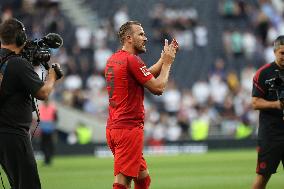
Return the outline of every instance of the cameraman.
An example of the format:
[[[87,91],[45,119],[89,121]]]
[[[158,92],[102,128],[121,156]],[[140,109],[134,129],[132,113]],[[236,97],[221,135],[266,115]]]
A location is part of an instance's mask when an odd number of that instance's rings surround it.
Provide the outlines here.
[[[272,81],[276,78],[280,79],[279,78],[279,74],[281,79],[283,75],[280,73],[284,73],[284,36],[279,36],[274,42],[274,47],[275,61],[269,64],[262,66],[256,73],[253,79],[252,102],[253,109],[260,110],[259,118],[258,141],[258,145],[257,149],[258,155],[257,166],[256,171],[257,175],[253,184],[253,189],[265,189],[266,186],[272,174],[276,173],[277,168],[281,160],[284,165],[284,131],[283,108],[284,102],[279,100],[278,94],[280,94],[281,88],[273,86],[266,81]]]
[[[55,83],[58,78],[54,69],[49,69],[47,79],[44,81],[41,80],[35,71],[31,63],[21,57],[20,54],[24,46],[27,39],[24,26],[21,22],[16,19],[9,19],[0,24],[0,33],[1,47],[0,52],[1,70],[2,80],[0,77],[0,159],[0,163],[6,173],[12,189],[40,189],[41,187],[39,176],[30,138],[29,131],[32,119],[32,113],[33,109],[32,104],[32,97],[41,100],[46,100],[54,87]]]

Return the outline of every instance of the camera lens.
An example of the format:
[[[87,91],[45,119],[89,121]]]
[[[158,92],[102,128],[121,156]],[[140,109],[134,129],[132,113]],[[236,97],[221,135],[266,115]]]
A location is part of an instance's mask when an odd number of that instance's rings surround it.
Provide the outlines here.
[[[35,60],[41,62],[48,62],[50,59],[50,52],[47,50],[39,50],[41,51],[37,51],[37,52],[34,56]]]

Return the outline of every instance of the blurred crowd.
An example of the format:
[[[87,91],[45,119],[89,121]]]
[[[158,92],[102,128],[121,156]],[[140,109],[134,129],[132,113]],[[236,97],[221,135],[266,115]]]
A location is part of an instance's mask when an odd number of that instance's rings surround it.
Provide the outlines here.
[[[271,43],[278,35],[283,34],[283,16],[284,6],[282,0],[253,0],[249,1],[241,0],[216,0],[219,8],[217,22],[222,23],[220,44],[221,48],[220,53],[210,66],[210,71],[205,78],[200,78],[191,85],[186,87],[181,87],[179,83],[172,79],[163,95],[158,97],[146,93],[145,105],[146,111],[146,121],[145,125],[146,141],[151,144],[160,144],[167,141],[188,140],[204,140],[210,138],[240,138],[254,137],[257,130],[258,113],[252,109],[250,103],[251,99],[252,79],[255,72],[260,66],[274,60]],[[12,0],[1,5],[1,21],[11,17],[16,17],[24,22],[28,35],[31,39],[38,39],[51,32],[59,33],[64,38],[64,46],[59,49],[53,49],[51,61],[60,63],[65,72],[65,79],[58,85],[53,97],[56,101],[104,119],[107,117],[108,100],[104,77],[104,68],[108,57],[119,47],[116,38],[116,32],[121,24],[128,20],[134,19],[128,6],[122,4],[109,17],[99,17],[99,22],[96,31],[92,31],[87,25],[75,25],[61,10],[60,1],[30,1]],[[160,43],[166,38],[175,37],[180,43],[180,51],[189,52],[194,48],[205,47],[210,43],[209,33],[211,28],[201,21],[198,10],[192,6],[187,7],[171,6],[162,1],[157,2],[143,16],[150,20],[147,26],[150,30],[148,36],[152,43]],[[38,67],[38,73],[44,72],[43,67]],[[150,44],[147,51],[151,51]]]

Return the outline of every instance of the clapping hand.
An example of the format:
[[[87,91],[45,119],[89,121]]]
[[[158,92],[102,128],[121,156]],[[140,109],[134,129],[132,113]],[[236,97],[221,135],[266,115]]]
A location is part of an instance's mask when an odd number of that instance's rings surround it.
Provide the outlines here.
[[[178,44],[176,40],[175,39],[169,44],[167,39],[165,39],[164,47],[162,52],[161,56],[164,60],[166,62],[170,64],[174,61],[176,52],[177,52],[178,46]]]
[[[171,43],[170,45],[174,45],[172,46],[176,49],[176,53],[179,49],[179,45],[176,39],[174,38]]]

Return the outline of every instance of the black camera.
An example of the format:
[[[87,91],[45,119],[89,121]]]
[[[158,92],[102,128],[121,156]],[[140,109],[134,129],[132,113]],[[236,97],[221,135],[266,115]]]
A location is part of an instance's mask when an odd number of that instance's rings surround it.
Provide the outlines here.
[[[275,70],[276,72],[276,77],[269,79],[265,81],[265,86],[266,84],[269,88],[269,90],[273,90],[276,91],[278,99],[279,100],[281,101],[284,100],[284,73],[283,71]],[[282,74],[280,73],[283,72]]]
[[[22,57],[26,59],[30,62],[31,62],[33,66],[39,66],[41,63],[47,71],[50,68],[48,64],[49,59],[50,61],[51,53],[50,48],[56,49],[57,48],[61,47],[63,43],[63,40],[59,34],[53,33],[49,33],[49,34],[38,40],[27,40],[25,45],[22,51]]]

